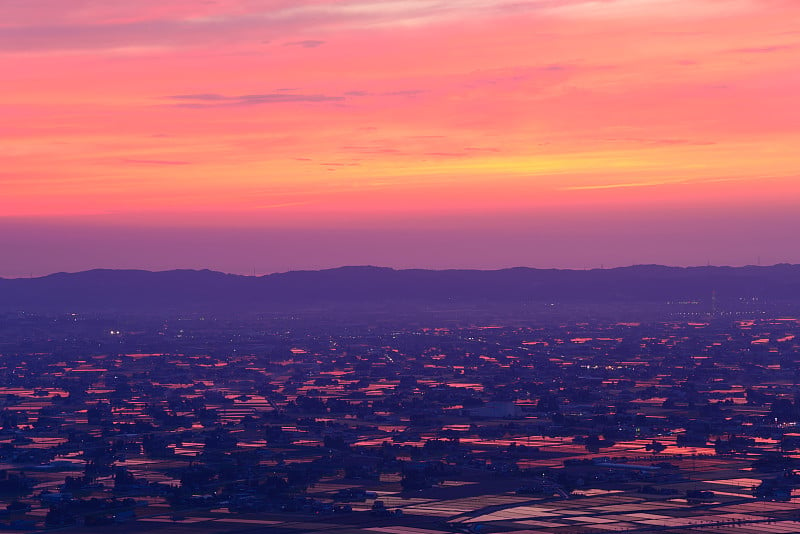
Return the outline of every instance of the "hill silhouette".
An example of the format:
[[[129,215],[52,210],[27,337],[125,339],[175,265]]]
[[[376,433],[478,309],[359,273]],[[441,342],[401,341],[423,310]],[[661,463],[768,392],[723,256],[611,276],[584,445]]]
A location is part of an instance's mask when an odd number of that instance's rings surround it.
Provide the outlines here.
[[[0,279],[0,310],[63,311],[204,311],[223,310],[255,311],[304,308],[309,306],[388,305],[402,303],[466,305],[484,303],[522,303],[651,304],[687,301],[711,302],[712,291],[721,305],[746,301],[796,306],[800,304],[800,265],[781,264],[767,267],[674,267],[643,265],[610,269],[574,270],[515,268],[496,270],[453,270],[395,269],[369,266],[347,267],[315,271],[293,271],[256,277],[228,274],[206,270],[178,270],[155,272],[140,270],[96,270],[74,273],[59,273],[31,279]]]

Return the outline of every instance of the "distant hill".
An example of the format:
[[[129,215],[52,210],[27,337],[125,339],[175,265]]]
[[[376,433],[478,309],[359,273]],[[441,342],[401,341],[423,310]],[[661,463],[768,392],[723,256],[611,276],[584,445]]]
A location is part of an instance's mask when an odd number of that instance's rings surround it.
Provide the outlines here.
[[[781,264],[767,267],[696,267],[686,268],[645,265],[610,269],[576,270],[517,268],[487,271],[475,270],[400,270],[369,266],[340,268],[316,271],[296,271],[256,277],[227,274],[205,270],[179,270],[156,272],[137,270],[97,270],[75,273],[60,273],[32,279],[0,279],[0,310],[26,310],[42,312],[78,311],[269,311],[324,306],[354,306],[420,304],[434,306],[486,305],[509,303],[543,303],[609,305],[661,304],[694,301],[711,307],[712,292],[718,305],[729,306],[743,302],[759,302],[792,307],[800,306],[800,265]]]

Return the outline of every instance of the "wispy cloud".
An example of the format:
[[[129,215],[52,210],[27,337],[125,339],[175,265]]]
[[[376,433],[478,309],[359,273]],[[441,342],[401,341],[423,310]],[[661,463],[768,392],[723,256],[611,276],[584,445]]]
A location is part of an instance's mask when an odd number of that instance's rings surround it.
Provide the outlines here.
[[[755,47],[747,47],[730,50],[731,53],[760,54],[765,54],[786,51],[797,48],[798,44],[783,44],[781,45],[770,45]]]
[[[4,0],[0,7],[0,51],[92,50],[163,46],[207,45],[213,43],[284,41],[287,46],[316,47],[326,43],[321,39],[286,41],[286,37],[300,32],[340,30],[389,26],[422,25],[470,18],[505,17],[511,14],[579,14],[608,13],[641,15],[660,11],[664,6],[681,13],[697,11],[696,4],[705,4],[694,0],[462,0],[457,2],[441,0],[276,0],[268,2],[247,2],[243,0],[216,2],[138,0],[132,3],[87,0]],[[741,3],[734,0],[714,2],[716,11]]]
[[[786,180],[787,176],[762,176],[756,177],[748,175],[749,176],[721,176],[708,178],[686,179],[668,179],[634,182],[627,182],[566,186],[558,189],[564,191],[595,190],[633,188],[653,187],[669,185],[695,185],[725,183],[742,182],[747,182],[755,180],[761,181],[774,180]]]
[[[162,165],[169,166],[186,165],[190,165],[191,163],[187,161],[163,160],[139,159],[124,159],[120,161],[124,162],[122,163],[145,165]]]
[[[327,41],[319,40],[303,40],[299,41],[295,41],[284,43],[284,46],[294,46],[306,48],[315,48],[324,45]]]
[[[297,102],[306,103],[335,102],[345,100],[342,96],[318,94],[305,94],[277,92],[273,93],[234,95],[226,95],[211,93],[172,95],[165,97],[171,100],[180,102],[177,106],[199,108],[225,105],[234,106],[252,106],[269,104],[292,103]]]
[[[684,181],[650,181],[646,182],[635,182],[619,183],[601,184],[581,185],[569,186],[558,188],[563,191],[596,190],[628,188],[653,187],[664,185],[673,185],[687,183]]]
[[[404,90],[398,90],[382,92],[372,92],[361,90],[351,90],[344,93],[346,96],[363,97],[415,97],[427,92],[427,90],[421,89],[406,89]]]
[[[674,146],[678,145],[691,146],[708,146],[716,144],[714,141],[697,140],[678,138],[634,138],[611,138],[605,139],[605,141],[649,146]]]
[[[372,93],[365,91],[348,91],[342,94],[302,93],[297,92],[293,89],[278,89],[273,92],[233,95],[228,95],[217,93],[193,93],[170,95],[162,97],[174,102],[173,106],[188,108],[205,108],[227,106],[255,106],[273,104],[298,103],[322,103],[341,102],[351,98],[360,97],[415,97],[427,91],[419,89],[399,90],[386,92]]]
[[[294,202],[288,202],[269,204],[263,204],[255,206],[255,209],[263,210],[266,209],[271,209],[286,208],[307,205],[311,203],[310,201],[296,201]]]

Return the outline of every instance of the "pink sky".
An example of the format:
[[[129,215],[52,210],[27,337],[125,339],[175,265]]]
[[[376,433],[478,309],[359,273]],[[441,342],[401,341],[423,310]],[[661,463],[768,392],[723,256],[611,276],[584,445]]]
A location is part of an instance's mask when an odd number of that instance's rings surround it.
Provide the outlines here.
[[[94,268],[210,268],[243,273],[370,263],[398,267],[590,267],[648,263],[680,265],[800,262],[800,156],[800,2],[793,0],[140,0],[4,0],[0,4],[0,154],[0,277]]]

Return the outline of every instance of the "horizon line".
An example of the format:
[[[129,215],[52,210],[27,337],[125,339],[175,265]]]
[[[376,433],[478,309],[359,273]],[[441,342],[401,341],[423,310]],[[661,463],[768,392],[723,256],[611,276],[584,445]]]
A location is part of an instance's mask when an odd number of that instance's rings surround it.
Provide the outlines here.
[[[352,265],[344,265],[314,269],[291,269],[283,271],[279,271],[256,273],[227,272],[210,268],[177,268],[156,270],[143,268],[113,268],[99,267],[75,271],[57,271],[46,274],[22,276],[0,276],[0,280],[28,280],[41,279],[59,275],[74,275],[102,271],[129,272],[152,273],[150,274],[184,272],[205,272],[250,278],[260,278],[275,275],[302,272],[321,272],[345,269],[376,269],[396,271],[432,271],[437,272],[462,271],[494,272],[521,269],[545,271],[607,271],[640,267],[658,267],[676,269],[725,268],[733,269],[742,268],[771,268],[781,266],[800,266],[800,264],[785,262],[779,262],[771,265],[752,264],[734,265],[672,265],[653,263],[645,263],[606,267],[602,264],[598,267],[586,267],[582,268],[566,267],[537,267],[520,265],[496,268],[476,268],[462,267],[440,268],[412,267],[401,268],[368,264]]]

